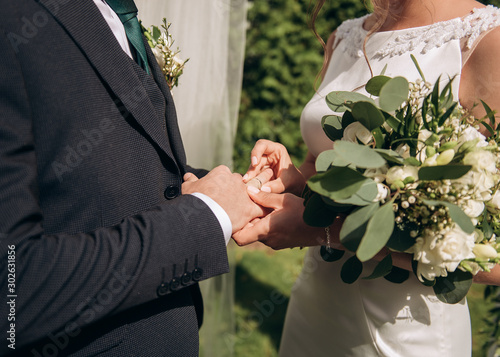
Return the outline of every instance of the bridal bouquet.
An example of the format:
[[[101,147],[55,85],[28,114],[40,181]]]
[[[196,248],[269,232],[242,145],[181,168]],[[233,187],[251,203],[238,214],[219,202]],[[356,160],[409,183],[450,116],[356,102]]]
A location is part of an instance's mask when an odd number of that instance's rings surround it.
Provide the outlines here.
[[[457,303],[468,293],[474,273],[490,270],[500,259],[500,242],[496,238],[500,233],[500,126],[495,126],[494,112],[483,102],[488,116],[476,120],[454,100],[451,89],[452,79],[440,90],[440,79],[433,85],[429,84],[415,61],[422,78],[411,84],[403,77],[390,78],[384,75],[373,77],[365,86],[371,98],[355,92],[332,92],[325,98],[329,107],[343,116],[325,116],[322,121],[323,129],[333,142],[334,148],[319,155],[316,162],[317,174],[309,180],[305,193],[305,221],[310,225],[324,227],[331,225],[335,216],[341,212],[347,216],[340,232],[340,240],[344,247],[356,254],[345,262],[340,275],[345,282],[352,283],[361,275],[364,261],[370,260],[382,249],[413,254],[413,271],[422,283],[433,287],[439,299],[448,303]],[[392,259],[389,254],[376,267],[368,279],[383,277],[392,282],[401,283],[409,277],[409,272],[392,266]],[[335,261],[342,257],[343,253],[323,246],[322,253],[324,260]],[[488,139],[478,131],[480,123],[492,134]]]
[[[171,90],[178,85],[179,78],[182,74],[185,66],[189,59],[183,61],[179,56],[180,52],[178,48],[174,52],[173,47],[174,41],[169,31],[171,24],[166,22],[166,19],[163,19],[163,23],[160,28],[156,26],[152,26],[151,28],[147,29],[143,27],[143,33],[147,39],[150,46]]]

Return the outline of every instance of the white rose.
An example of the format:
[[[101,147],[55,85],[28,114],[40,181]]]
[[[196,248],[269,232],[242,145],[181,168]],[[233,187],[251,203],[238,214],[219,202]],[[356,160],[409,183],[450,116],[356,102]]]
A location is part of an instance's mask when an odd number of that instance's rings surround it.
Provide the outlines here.
[[[469,153],[465,156],[463,162],[467,165],[471,165],[476,170],[483,170],[492,173],[496,173],[496,156],[492,152],[483,150],[478,150]]]
[[[388,170],[388,166],[384,164],[384,166],[374,169],[375,168],[365,170],[364,175],[365,177],[372,178],[375,182],[380,183],[381,183],[385,180],[385,176]]]
[[[494,187],[495,183],[494,179],[491,175],[486,173],[482,171],[477,171],[471,170],[460,178],[452,181],[456,184],[462,185],[466,187],[473,187],[475,194],[476,199],[487,201],[491,198],[491,194],[490,190]]]
[[[471,141],[476,139],[480,139],[480,140],[477,145],[477,147],[483,147],[489,145],[486,141],[486,137],[479,132],[479,131],[472,127],[467,127],[461,134],[458,140],[459,145],[456,147],[458,147],[468,141]]]
[[[404,180],[409,177],[413,177],[416,181],[418,178],[418,168],[414,166],[392,166],[388,171],[386,175],[386,180],[388,184],[391,184],[397,181],[404,181]]]
[[[157,47],[154,47],[152,50],[153,54],[154,54],[157,61],[160,67],[161,68],[163,69],[165,65],[165,59],[163,53],[161,49]]]
[[[475,243],[475,238],[474,234],[467,234],[461,230],[458,226],[455,225],[442,235],[430,230],[426,230],[423,237],[417,238],[416,243],[413,247],[408,250],[409,253],[414,253],[414,259],[418,261],[417,272],[420,280],[423,277],[428,280],[432,280],[437,277],[442,276],[446,276],[448,272],[454,272],[462,260],[474,257],[473,250]]]
[[[471,218],[476,218],[480,216],[484,210],[485,206],[483,202],[470,199],[466,201],[464,205],[461,206],[465,214]]]
[[[373,137],[370,131],[364,126],[359,122],[355,122],[350,124],[345,128],[342,140],[357,143],[359,139],[359,141],[366,145],[373,141]]]

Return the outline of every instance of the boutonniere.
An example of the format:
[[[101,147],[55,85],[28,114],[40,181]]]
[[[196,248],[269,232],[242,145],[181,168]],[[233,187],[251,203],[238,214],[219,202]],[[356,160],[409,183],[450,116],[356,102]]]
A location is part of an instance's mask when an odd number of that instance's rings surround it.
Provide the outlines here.
[[[183,61],[179,56],[180,51],[179,48],[173,50],[174,41],[172,36],[169,32],[169,29],[172,23],[168,23],[164,17],[163,23],[160,27],[156,26],[152,26],[148,28],[143,27],[143,33],[147,39],[150,46],[161,69],[164,75],[168,85],[171,91],[178,84],[179,78],[182,74],[185,66],[189,59]]]

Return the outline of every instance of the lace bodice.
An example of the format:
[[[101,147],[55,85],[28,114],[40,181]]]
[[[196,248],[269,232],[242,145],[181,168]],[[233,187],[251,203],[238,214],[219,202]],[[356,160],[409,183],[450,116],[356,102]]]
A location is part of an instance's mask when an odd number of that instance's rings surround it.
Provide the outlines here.
[[[412,51],[423,43],[422,54],[427,53],[430,49],[439,47],[452,40],[461,39],[466,39],[465,44],[466,49],[470,49],[481,33],[500,25],[500,9],[490,5],[484,8],[475,10],[467,16],[420,27],[403,30],[401,34],[395,37],[376,52],[375,56],[382,58],[389,56],[390,57]],[[334,49],[339,44],[339,50],[346,52],[351,56],[358,58],[363,56],[363,42],[368,32],[362,27],[368,15],[359,18],[345,21],[338,28],[335,38]]]

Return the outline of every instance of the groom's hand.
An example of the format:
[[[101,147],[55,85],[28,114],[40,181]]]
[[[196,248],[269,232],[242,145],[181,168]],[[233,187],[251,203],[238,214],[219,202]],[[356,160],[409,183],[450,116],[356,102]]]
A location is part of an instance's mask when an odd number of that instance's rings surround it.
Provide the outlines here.
[[[317,228],[309,226],[303,221],[304,204],[304,200],[301,198],[289,193],[283,194],[278,194],[261,191],[253,187],[248,187],[248,192],[253,201],[261,206],[273,210],[270,214],[260,219],[256,219],[249,223],[240,231],[234,234],[233,237],[237,244],[241,246],[250,244],[259,241],[274,249],[280,249],[296,247],[312,246],[325,244],[326,235],[324,228]],[[335,234],[337,233],[334,227]]]
[[[205,194],[219,204],[225,211],[231,220],[233,233],[237,232],[243,228],[246,224],[257,217],[261,217],[265,215],[264,209],[251,200],[248,195],[247,190],[241,175],[231,172],[229,168],[225,166],[218,166],[201,179],[198,179],[193,173],[187,173],[184,177],[185,182],[181,185],[183,194],[200,193]]]

